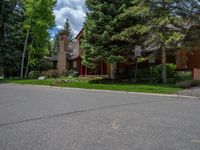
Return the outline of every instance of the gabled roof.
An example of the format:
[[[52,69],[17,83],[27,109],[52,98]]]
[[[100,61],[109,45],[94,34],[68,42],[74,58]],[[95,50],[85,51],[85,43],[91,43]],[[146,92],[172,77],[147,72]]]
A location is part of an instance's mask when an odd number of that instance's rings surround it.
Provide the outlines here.
[[[58,61],[58,56],[56,55],[51,56],[53,57],[49,57],[49,61],[51,62],[55,62]]]
[[[82,28],[80,32],[79,32],[75,38],[76,39],[82,34],[84,29]]]

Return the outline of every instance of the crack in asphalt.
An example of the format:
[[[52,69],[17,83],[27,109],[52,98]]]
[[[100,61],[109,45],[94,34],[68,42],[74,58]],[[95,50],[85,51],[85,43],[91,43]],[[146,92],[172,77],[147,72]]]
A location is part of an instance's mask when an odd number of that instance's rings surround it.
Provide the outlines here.
[[[4,123],[0,124],[0,128],[3,127],[10,126],[14,125],[28,122],[41,120],[53,118],[69,115],[74,114],[89,112],[100,110],[110,109],[115,108],[117,108],[125,106],[137,105],[146,103],[161,102],[157,100],[158,101],[152,101],[138,102],[123,104],[117,105],[105,106],[89,109],[83,110],[79,110],[70,112],[62,113],[46,116],[39,117],[35,118],[22,120],[20,121],[16,121]]]

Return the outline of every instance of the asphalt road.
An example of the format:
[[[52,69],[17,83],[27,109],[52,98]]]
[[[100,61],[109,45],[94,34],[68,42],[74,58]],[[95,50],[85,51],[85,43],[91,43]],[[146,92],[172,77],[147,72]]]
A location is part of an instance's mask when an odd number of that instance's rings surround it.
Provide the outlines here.
[[[200,99],[176,98],[161,96],[157,96],[141,95],[126,93],[104,92],[60,89],[41,87],[37,87],[10,85],[0,84],[0,150],[200,150]]]

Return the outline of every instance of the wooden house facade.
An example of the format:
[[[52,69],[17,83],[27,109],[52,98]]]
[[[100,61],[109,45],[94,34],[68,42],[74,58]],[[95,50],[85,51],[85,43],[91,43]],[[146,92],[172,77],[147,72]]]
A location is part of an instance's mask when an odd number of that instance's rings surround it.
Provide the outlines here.
[[[134,70],[136,66],[135,60],[133,60],[134,55],[133,53],[133,56],[127,55],[127,61],[122,63],[117,63],[116,65],[112,65],[104,62],[103,61],[98,63],[96,68],[92,70],[92,69],[88,68],[81,63],[82,61],[83,50],[80,46],[83,38],[83,28],[76,37],[74,42],[70,44],[69,44],[65,41],[67,41],[66,33],[62,32],[60,32],[60,49],[57,57],[53,60],[52,61],[54,65],[53,66],[59,71],[57,72],[62,72],[72,70],[76,70],[79,74],[81,76],[100,76],[111,77],[113,72],[118,76],[123,77],[124,75],[127,76],[127,74],[131,74]],[[200,49],[192,52],[189,52],[185,50],[177,51],[177,52],[173,50],[172,51],[168,50],[167,57],[167,63],[171,63],[176,64],[177,68],[177,70],[191,70],[195,68],[199,68],[200,70]],[[138,64],[138,68],[146,68],[160,64],[161,64],[161,55],[159,50],[155,51],[151,51],[147,52],[145,51],[146,54],[155,54],[154,59],[156,60],[146,60]]]

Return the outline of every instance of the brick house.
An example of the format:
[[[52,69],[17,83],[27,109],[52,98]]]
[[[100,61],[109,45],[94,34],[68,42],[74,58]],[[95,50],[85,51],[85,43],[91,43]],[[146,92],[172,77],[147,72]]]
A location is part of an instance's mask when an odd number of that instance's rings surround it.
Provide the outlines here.
[[[103,61],[98,64],[96,68],[92,70],[83,65],[82,66],[81,60],[82,60],[81,56],[83,55],[83,50],[80,46],[82,41],[83,35],[83,28],[78,34],[76,37],[74,42],[70,44],[68,44],[66,38],[67,40],[66,34],[64,31],[60,32],[59,37],[60,35],[60,49],[58,55],[51,58],[51,60],[53,64],[54,69],[57,69],[59,73],[66,72],[64,71],[74,70],[78,71],[80,76],[101,76],[110,77],[112,76],[112,72],[115,72],[118,76],[123,77],[125,73],[126,74],[131,74],[135,68],[135,61],[133,60],[133,56],[129,54],[122,54],[127,57],[127,61],[125,62],[116,64],[116,66],[111,65],[104,62]],[[192,70],[195,68],[199,68],[200,70],[200,49],[192,52],[190,52],[183,50],[175,52],[174,50],[168,50],[167,53],[167,63],[172,63],[177,65],[177,69],[180,70]],[[161,55],[159,50],[149,50],[147,51],[145,50],[142,55],[147,55],[152,54],[156,55],[154,57],[155,60],[150,60],[150,59],[142,62],[138,64],[138,68],[145,68],[156,65],[161,64]],[[200,74],[196,76],[200,78]]]
[[[177,51],[176,56],[176,64],[177,70],[183,70],[192,71],[193,75],[193,79],[196,80],[200,80],[200,49],[192,51],[183,50]]]
[[[178,51],[177,50],[176,61],[177,69],[184,70],[184,69],[189,70],[193,70],[191,69],[196,68],[200,69],[200,48],[199,50],[191,51],[184,50]]]

